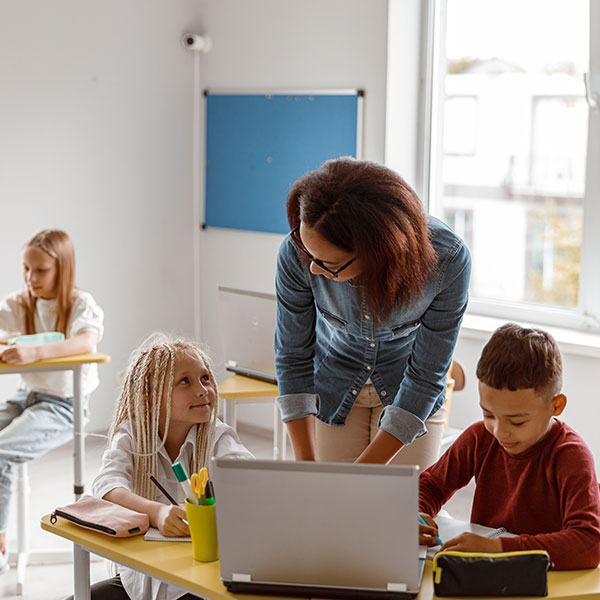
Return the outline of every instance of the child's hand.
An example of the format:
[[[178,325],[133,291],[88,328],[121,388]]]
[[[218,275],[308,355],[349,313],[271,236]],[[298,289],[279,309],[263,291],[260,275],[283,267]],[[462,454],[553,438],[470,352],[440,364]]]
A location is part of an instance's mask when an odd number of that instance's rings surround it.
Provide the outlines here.
[[[0,355],[0,359],[5,363],[20,364],[27,364],[39,360],[38,353],[38,346],[33,346],[16,345],[14,346],[10,346],[3,351]]]
[[[187,524],[182,520],[186,518],[186,512],[182,505],[164,505],[159,509],[157,517],[157,527],[162,535],[170,537],[185,536],[189,536],[189,530]]]
[[[419,513],[422,518],[429,524],[426,526],[419,522],[419,545],[432,546],[438,545],[436,537],[439,533],[437,525],[431,516],[424,513]]]
[[[471,533],[466,532],[444,543],[442,550],[448,550],[474,552],[502,552],[502,543],[500,539],[490,539]]]

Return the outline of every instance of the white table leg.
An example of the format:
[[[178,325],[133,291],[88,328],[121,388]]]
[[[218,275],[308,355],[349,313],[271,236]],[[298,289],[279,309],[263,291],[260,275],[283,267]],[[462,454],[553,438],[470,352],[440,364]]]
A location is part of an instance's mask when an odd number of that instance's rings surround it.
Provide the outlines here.
[[[74,570],[74,600],[91,600],[90,583],[89,552],[77,544],[73,544]]]
[[[83,404],[82,381],[82,365],[75,365],[73,369],[73,393],[74,429],[74,492],[76,500],[84,493],[84,477],[83,473],[85,461],[85,438],[83,428]],[[74,571],[74,600],[90,600],[90,586],[89,553],[75,543],[73,549]]]
[[[84,493],[84,477],[83,473],[85,461],[85,438],[83,430],[83,404],[82,381],[82,365],[73,365],[73,402],[74,424],[74,446],[73,450],[74,462],[74,492],[76,500]]]
[[[275,403],[274,410],[273,433],[274,446],[273,444],[273,460],[285,460],[286,456],[287,442],[285,425],[281,419],[280,412],[278,407]]]
[[[235,429],[236,427],[236,399],[224,399],[223,410],[223,421],[228,425]]]

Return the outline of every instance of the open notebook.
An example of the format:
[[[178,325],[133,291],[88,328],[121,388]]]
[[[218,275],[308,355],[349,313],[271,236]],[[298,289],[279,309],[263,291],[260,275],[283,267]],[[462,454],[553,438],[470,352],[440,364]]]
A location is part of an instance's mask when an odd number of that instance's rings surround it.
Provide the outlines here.
[[[159,530],[151,526],[144,535],[144,539],[147,541],[161,541],[184,542],[191,542],[191,536],[171,537],[167,537],[162,535]]]
[[[518,537],[514,534],[510,533],[504,528],[492,528],[485,526],[458,520],[445,516],[440,516],[433,518],[438,526],[440,539],[445,542],[465,532],[469,532],[491,539],[502,537]],[[427,553],[427,557],[432,559],[436,553],[440,551],[441,547],[437,545],[428,548]]]

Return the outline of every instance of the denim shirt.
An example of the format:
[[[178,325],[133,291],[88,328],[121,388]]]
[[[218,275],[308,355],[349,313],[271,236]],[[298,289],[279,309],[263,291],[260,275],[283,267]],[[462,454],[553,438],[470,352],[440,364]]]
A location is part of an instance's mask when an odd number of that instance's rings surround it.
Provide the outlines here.
[[[467,305],[470,270],[470,255],[464,242],[444,223],[433,217],[427,217],[431,241],[437,256],[437,261],[420,297],[407,306],[397,305],[385,319],[377,321],[370,312],[361,290],[348,281],[341,282],[310,273],[289,234],[284,240],[279,251],[276,277],[277,319],[275,338],[276,367],[280,394],[277,401],[284,422],[314,415],[328,425],[342,426],[364,384],[370,379],[384,407],[378,426],[407,445],[426,433],[425,420],[445,403],[445,384],[462,318]]]

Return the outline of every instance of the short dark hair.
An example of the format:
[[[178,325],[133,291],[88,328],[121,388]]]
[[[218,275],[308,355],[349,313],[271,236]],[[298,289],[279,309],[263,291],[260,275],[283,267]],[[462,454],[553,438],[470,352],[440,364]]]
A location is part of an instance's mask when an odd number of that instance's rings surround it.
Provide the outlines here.
[[[400,175],[388,168],[372,162],[343,157],[325,162],[320,168],[305,175],[293,184],[287,202],[288,221],[292,230],[303,223],[334,245],[347,251],[355,251],[364,267],[355,279],[364,292],[366,302],[376,318],[389,314],[397,303],[405,305],[419,297],[436,261],[436,254],[431,242],[426,214],[417,195]]]
[[[541,329],[525,328],[513,323],[508,323],[497,329],[484,347],[477,365],[476,375],[479,381],[495,389],[507,389],[513,391],[521,389],[533,388],[537,394],[554,396],[560,392],[562,385],[562,359],[557,343],[551,335]]]

